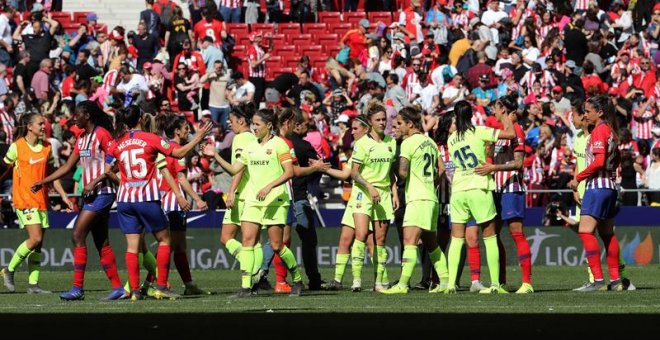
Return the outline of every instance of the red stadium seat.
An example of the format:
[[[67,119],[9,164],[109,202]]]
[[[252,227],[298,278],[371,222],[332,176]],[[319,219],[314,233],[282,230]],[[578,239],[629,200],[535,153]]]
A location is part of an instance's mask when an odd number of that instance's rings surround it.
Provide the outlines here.
[[[311,62],[312,67],[321,69],[325,68],[326,64],[326,60],[324,59],[318,59],[320,60],[315,60]]]
[[[233,53],[234,55],[241,54],[246,54],[247,48],[247,46],[246,45],[242,45],[236,44],[233,49]]]
[[[90,13],[94,13],[92,12],[85,11],[83,12],[73,12],[73,23],[80,24],[85,24],[88,22],[87,18],[87,14]]]
[[[79,24],[72,23],[70,24],[61,26],[66,33],[70,34],[77,31],[78,30],[80,26]]]
[[[275,45],[274,50],[278,52],[295,52],[296,50],[295,46],[287,43],[286,45]]]
[[[318,12],[318,19],[320,23],[325,23],[329,25],[331,25],[338,24],[342,22],[340,12]]]
[[[248,24],[242,23],[227,23],[226,25],[228,33],[233,35],[240,32],[241,33],[245,33],[245,34],[249,33],[249,28]]]
[[[339,35],[339,39],[343,38],[346,32],[357,26],[355,26],[349,23],[343,23],[335,25],[334,25],[330,27],[330,29],[331,33]]]
[[[323,35],[318,35],[314,37],[314,41],[315,40],[317,44],[324,46],[326,49],[330,46],[334,45],[338,45],[339,43],[340,38],[338,34],[321,34]]]
[[[285,45],[287,44],[286,37],[284,34],[273,34],[272,38],[274,45],[274,46],[281,45]]]
[[[314,52],[323,53],[323,46],[319,45],[296,45],[297,50],[302,54],[308,54],[308,52]]]
[[[281,67],[281,68],[274,70],[273,71],[273,78],[274,78],[281,74],[286,73],[293,73],[294,71],[294,69],[289,67]]]
[[[64,25],[71,24],[72,22],[72,16],[70,12],[51,12],[52,16],[52,19],[57,21],[61,24],[59,25]]]
[[[297,52],[294,50],[290,50],[292,51],[278,51],[274,52],[274,56],[275,55],[282,57],[282,65],[286,65],[286,61],[289,60],[296,59],[297,55]]]
[[[328,24],[322,23],[306,23],[304,24],[303,25],[303,33],[308,34],[317,35],[324,34],[328,33]]]
[[[108,32],[108,28],[107,24],[97,24],[95,28],[96,31],[98,32],[102,32],[107,34]]]
[[[351,23],[357,26],[360,20],[363,19],[367,18],[367,17],[365,12],[348,12],[344,13],[344,18],[343,22],[347,23]]]
[[[310,34],[299,34],[297,35],[290,35],[289,38],[289,43],[294,46],[308,45],[312,43],[312,38]]]
[[[279,23],[277,27],[277,32],[280,34],[286,34],[284,35],[293,34],[299,34],[301,33],[301,29],[299,24],[295,23]]]
[[[275,28],[274,24],[266,23],[255,23],[250,25],[250,31],[253,32],[262,31],[264,34],[269,32],[273,34],[275,33]]]
[[[282,66],[282,62],[283,60],[281,56],[272,56],[267,60],[266,61],[266,68],[269,69],[274,68],[278,68]]]
[[[372,23],[376,23],[380,21],[388,25],[393,21],[392,14],[389,12],[369,12],[368,14],[368,18],[371,24]]]
[[[241,45],[242,46],[246,46],[250,45],[249,35],[246,33],[242,33],[238,34],[233,34],[236,42],[235,46],[236,45],[237,46]]]

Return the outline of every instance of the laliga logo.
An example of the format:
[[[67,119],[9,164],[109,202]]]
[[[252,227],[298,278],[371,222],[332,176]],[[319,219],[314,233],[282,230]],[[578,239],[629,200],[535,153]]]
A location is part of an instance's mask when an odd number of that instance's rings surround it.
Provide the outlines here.
[[[625,237],[620,241],[623,254],[625,260],[627,264],[636,264],[647,265],[652,261],[653,257],[653,243],[652,236],[649,231],[644,239],[640,241],[640,237],[639,233],[636,233],[632,241],[631,241],[626,244]]]
[[[555,234],[548,234],[542,231],[538,228],[535,228],[535,234],[526,238],[531,242],[530,248],[532,255],[531,262],[534,264],[540,249],[543,240],[554,237],[558,237],[561,235]]]

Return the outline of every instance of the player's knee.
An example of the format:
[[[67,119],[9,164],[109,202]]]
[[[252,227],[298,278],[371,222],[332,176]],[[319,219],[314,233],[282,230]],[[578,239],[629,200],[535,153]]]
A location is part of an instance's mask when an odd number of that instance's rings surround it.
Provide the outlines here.
[[[279,253],[280,251],[283,247],[283,243],[279,241],[275,241],[271,240],[270,243],[272,248],[275,253]]]

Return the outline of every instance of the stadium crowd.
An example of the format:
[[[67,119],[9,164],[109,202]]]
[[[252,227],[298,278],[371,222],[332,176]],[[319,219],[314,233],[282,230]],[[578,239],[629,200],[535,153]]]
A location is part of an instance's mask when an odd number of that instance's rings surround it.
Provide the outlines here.
[[[106,27],[89,12],[75,31],[66,30],[52,11],[53,1],[2,1],[0,20],[0,95],[2,99],[0,139],[9,160],[15,156],[9,145],[33,132],[16,135],[21,121],[33,125],[32,112],[43,114],[46,140],[50,142],[54,168],[62,167],[80,152],[80,143],[86,132],[79,119],[94,120],[98,112],[86,106],[93,102],[110,117],[132,129],[140,126],[182,144],[190,139],[189,153],[170,151],[168,142],[156,148],[168,156],[185,160],[169,164],[191,185],[182,187],[191,202],[177,201],[179,208],[235,208],[234,195],[241,174],[269,160],[241,157],[236,138],[250,130],[280,157],[284,173],[291,178],[296,219],[310,212],[307,193],[321,202],[325,199],[319,184],[322,173],[348,181],[348,176],[329,171],[359,166],[361,153],[384,146],[358,147],[355,131],[367,126],[376,142],[390,145],[381,160],[400,148],[393,138],[405,134],[407,122],[439,144],[453,123],[462,132],[461,123],[500,132],[500,139],[518,139],[510,158],[499,164],[495,156],[503,146],[490,139],[483,164],[501,165],[521,161],[520,169],[479,170],[484,177],[493,172],[498,188],[519,175],[514,192],[538,189],[577,189],[573,182],[584,168],[578,168],[580,128],[574,122],[590,110],[611,111],[618,127],[617,152],[608,151],[619,167],[611,169],[616,183],[623,189],[660,189],[660,83],[656,66],[660,59],[660,5],[652,1],[525,0],[511,1],[370,1],[371,11],[386,15],[359,15],[359,1],[344,1],[343,20],[358,12],[342,33],[318,48],[304,46],[341,22],[326,23],[338,9],[333,1],[246,1],[243,8],[239,0],[188,1],[189,19],[175,2],[164,0],[146,0],[137,28]],[[241,260],[242,295],[249,295],[254,273],[267,273],[271,258],[293,274],[293,285],[283,289],[300,295],[301,277],[287,243],[287,233],[269,233],[269,251],[242,228],[243,246],[235,245],[236,229],[223,229],[223,244]],[[387,226],[376,224],[374,243],[367,244],[369,218],[381,222],[397,216],[386,214],[350,221],[355,234],[351,258],[360,260],[366,246],[373,249],[379,290],[395,292],[385,288],[388,276],[382,262]],[[295,228],[303,242],[303,263],[312,288],[328,287],[320,278],[314,257],[315,232],[304,223]],[[100,183],[88,177],[83,162],[58,176],[65,193],[84,193],[87,183]],[[551,201],[569,208],[581,199],[570,193],[534,192],[525,196],[523,206],[545,206]],[[354,185],[346,184],[346,202],[359,214],[361,194],[380,202],[384,191],[370,187],[355,196],[355,186],[371,179],[351,173]],[[531,267],[523,264],[525,241],[520,226],[508,226],[517,243],[524,277],[521,292],[531,292]],[[619,200],[625,205],[659,205],[660,193],[623,192]],[[274,202],[287,195],[276,176],[273,187],[258,195],[260,201]],[[169,267],[169,236],[159,235],[158,269]],[[457,155],[450,148],[443,153],[456,165],[472,164],[463,148]],[[427,241],[433,266],[445,260],[436,242]],[[54,209],[79,209],[83,205],[65,200],[67,195],[58,190],[63,201],[53,201]],[[398,210],[397,182],[386,178],[375,180],[396,192],[390,210]],[[459,250],[449,248],[449,282],[453,281]],[[497,239],[483,231],[490,265]],[[170,298],[166,277],[158,276],[157,295]],[[294,167],[289,166],[280,150],[295,148]],[[499,291],[501,279],[493,276],[491,289],[477,285],[475,290]],[[416,249],[421,234],[410,234],[403,243]],[[521,133],[510,134],[509,114],[514,116]],[[225,224],[241,225],[245,218],[226,215]],[[122,193],[121,183],[118,204],[134,201],[131,193]],[[245,213],[271,215],[258,203]],[[453,235],[451,239],[463,237],[471,252],[475,251],[470,235]],[[135,274],[129,269],[131,292],[138,294]],[[3,193],[11,194],[12,178],[2,181]],[[269,225],[261,218],[249,221],[249,228]],[[398,174],[399,195],[404,195],[405,175]],[[188,290],[200,293],[188,273]],[[329,287],[340,288],[342,270]],[[139,259],[127,256],[127,263],[136,268]],[[289,143],[268,133],[279,130]],[[434,267],[444,281],[447,268]],[[603,276],[598,265],[595,289]],[[130,250],[139,246],[127,235]],[[618,269],[611,277],[617,287]],[[171,125],[178,116],[184,125]],[[471,116],[465,122],[462,115],[468,110]],[[26,245],[25,256],[35,249]],[[398,292],[408,283],[401,279]],[[135,118],[146,114],[152,121]]]

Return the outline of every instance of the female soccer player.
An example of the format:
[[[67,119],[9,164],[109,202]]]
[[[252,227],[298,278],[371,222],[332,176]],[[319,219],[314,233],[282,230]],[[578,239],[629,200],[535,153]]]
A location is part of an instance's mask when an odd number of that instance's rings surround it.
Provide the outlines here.
[[[452,225],[452,239],[448,250],[449,272],[449,286],[445,293],[456,293],[455,282],[462,249],[465,239],[465,225],[470,219],[474,219],[481,228],[487,254],[488,266],[491,278],[491,287],[480,291],[486,293],[508,293],[499,285],[499,258],[495,225],[496,210],[493,198],[494,181],[491,175],[482,176],[475,173],[475,169],[478,165],[484,163],[486,158],[486,142],[496,142],[498,138],[507,139],[512,139],[516,136],[510,119],[503,119],[504,110],[495,110],[497,118],[503,122],[504,127],[502,131],[482,126],[474,126],[471,121],[473,115],[471,105],[465,101],[459,101],[455,106],[454,111],[456,131],[449,136],[448,147],[455,169],[452,181],[452,189],[450,201],[450,213]],[[494,105],[501,106],[499,99]]]
[[[170,258],[170,235],[166,217],[161,207],[156,172],[156,160],[158,153],[181,159],[204,139],[205,135],[210,131],[212,125],[209,123],[202,127],[189,143],[179,148],[173,148],[170,143],[154,134],[141,131],[142,121],[142,112],[139,107],[132,105],[119,111],[116,117],[115,140],[108,150],[108,154],[116,159],[121,175],[117,198],[117,209],[120,227],[127,239],[126,264],[131,290],[131,299],[135,301],[144,298],[139,288],[139,258],[138,254],[145,230],[152,232],[159,243],[157,255],[157,265],[158,269],[157,284],[154,290],[154,297],[158,299],[166,298],[174,299],[179,296],[167,288]],[[113,171],[106,166],[106,177]]]
[[[187,178],[184,160],[180,160],[173,157],[166,157],[159,154],[157,161],[157,168],[164,168],[163,178],[158,182],[162,197],[162,206],[168,218],[171,237],[172,252],[175,266],[185,286],[184,295],[207,295],[211,293],[201,290],[193,281],[187,256],[186,233],[187,224],[186,213],[191,207],[184,194],[184,191],[194,200],[198,209],[203,211],[208,209],[207,205],[192,187]],[[159,116],[158,121],[159,130],[165,134],[173,148],[179,148],[181,144],[185,142],[190,132],[187,120],[182,116],[172,114]]]
[[[421,114],[416,108],[406,107],[400,110],[396,118],[398,127],[404,139],[401,145],[400,158],[398,173],[400,177],[406,181],[405,192],[406,211],[403,220],[403,236],[404,250],[402,258],[402,271],[398,284],[381,292],[385,294],[404,294],[408,292],[408,283],[417,262],[417,245],[420,239],[428,250],[430,259],[440,279],[440,288],[432,291],[439,293],[445,291],[448,286],[448,275],[446,259],[442,250],[438,247],[436,230],[438,218],[438,201],[435,190],[435,183],[440,169],[444,170],[444,164],[438,159],[438,148],[434,141],[423,133],[422,118]]]
[[[112,139],[113,126],[110,119],[94,101],[83,101],[76,106],[74,117],[76,126],[85,130],[77,140],[74,151],[65,164],[59,168],[52,174],[32,186],[32,192],[36,192],[46,185],[60,178],[70,171],[79,160],[83,169],[82,184],[91,194],[83,197],[83,207],[76,220],[73,231],[72,240],[74,244],[74,280],[72,289],[60,295],[60,299],[69,301],[78,300],[84,300],[85,295],[83,287],[87,258],[86,238],[90,231],[100,258],[101,265],[112,285],[113,291],[103,300],[116,300],[124,297],[124,291],[118,275],[114,251],[109,243],[108,230],[109,212],[116,197],[116,187],[108,180],[96,181],[104,172],[104,166],[109,145]]]
[[[370,126],[370,133],[355,143],[352,160],[351,176],[355,184],[349,202],[352,208],[356,234],[351,253],[354,277],[353,290],[357,291],[361,290],[361,273],[364,256],[365,243],[369,233],[371,223],[373,222],[375,243],[375,269],[376,273],[375,290],[379,291],[387,288],[382,285],[382,276],[384,272],[387,256],[385,244],[389,223],[393,216],[393,212],[399,205],[396,185],[392,168],[396,151],[396,143],[394,139],[384,133],[387,120],[384,106],[376,103],[370,105],[367,109],[366,120]]]
[[[505,96],[499,99],[500,105],[493,106],[492,111],[502,110],[501,119],[514,119],[511,121],[517,137],[511,140],[499,139],[493,148],[493,164],[487,163],[482,164],[475,169],[476,173],[483,176],[493,173],[495,180],[496,189],[494,199],[497,211],[497,216],[495,221],[498,237],[498,245],[500,252],[500,282],[504,284],[506,276],[505,250],[500,237],[503,222],[507,222],[509,230],[517,248],[517,253],[522,271],[522,284],[516,293],[525,294],[534,292],[531,282],[531,275],[532,269],[530,247],[523,230],[523,222],[525,215],[525,189],[523,181],[523,166],[525,154],[524,146],[525,140],[525,134],[522,128],[517,122],[517,116],[516,112],[518,107],[517,98],[513,96]]]
[[[7,167],[0,180],[13,168],[13,186],[12,191],[13,203],[21,227],[27,231],[28,239],[20,244],[9,263],[8,267],[2,269],[0,273],[4,278],[4,285],[11,292],[15,292],[14,275],[16,269],[24,259],[28,258],[28,294],[34,294],[51,293],[42,289],[38,284],[40,272],[42,242],[46,230],[49,226],[47,210],[48,210],[48,201],[47,188],[42,187],[35,192],[30,191],[33,184],[43,180],[47,173],[48,169],[52,168],[53,160],[50,143],[43,140],[45,129],[45,119],[41,114],[32,112],[23,114],[20,118],[15,142],[11,144],[4,159],[4,163]],[[58,181],[54,181],[54,187],[70,210],[74,207]]]
[[[569,187],[576,191],[580,182],[586,181],[586,186],[581,208],[579,227],[578,231],[587,255],[588,263],[595,281],[582,288],[581,292],[589,292],[608,289],[621,292],[624,288],[619,275],[619,248],[618,241],[614,233],[613,222],[617,212],[616,204],[617,193],[614,181],[616,169],[618,165],[618,149],[617,145],[619,141],[617,121],[614,107],[607,96],[602,95],[589,98],[585,104],[585,110],[584,123],[594,126],[592,131],[587,141],[585,154],[587,167],[576,175],[574,179],[569,183]],[[600,249],[594,233],[597,228],[606,249],[610,281],[609,287],[604,282],[600,258]]]
[[[251,143],[242,153],[236,164],[230,164],[220,157],[214,147],[205,147],[205,154],[212,154],[218,163],[233,176],[246,168],[251,175],[249,185],[253,190],[247,197],[243,213],[240,217],[241,221],[242,242],[240,254],[241,275],[242,279],[241,289],[235,297],[247,297],[252,295],[252,274],[255,261],[254,247],[259,238],[260,228],[266,227],[273,251],[279,254],[293,277],[293,284],[290,296],[299,296],[302,289],[302,278],[298,269],[295,257],[288,247],[283,244],[283,231],[287,216],[290,199],[284,184],[294,175],[290,149],[286,143],[276,134],[277,118],[272,110],[264,109],[257,112],[253,118],[253,128],[259,143]]]

